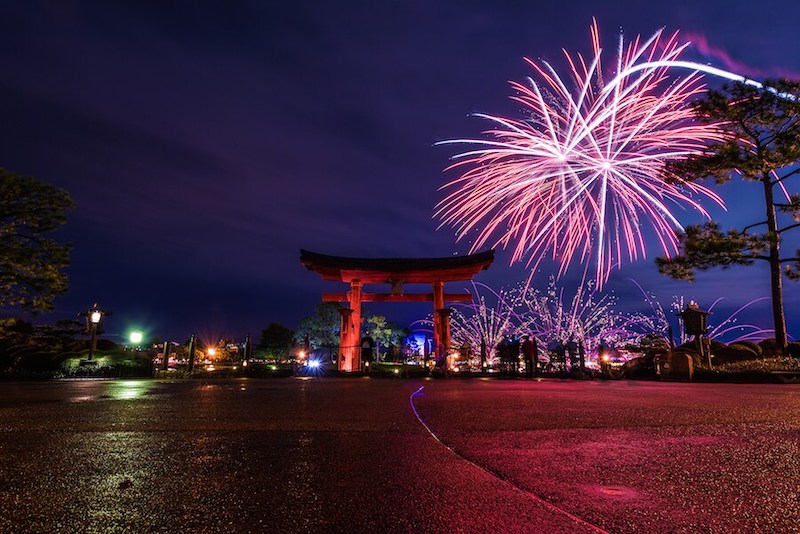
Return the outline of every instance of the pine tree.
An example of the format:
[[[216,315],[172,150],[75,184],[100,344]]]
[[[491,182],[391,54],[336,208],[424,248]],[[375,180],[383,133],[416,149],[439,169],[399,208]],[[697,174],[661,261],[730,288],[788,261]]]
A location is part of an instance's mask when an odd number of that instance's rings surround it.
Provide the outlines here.
[[[767,262],[769,266],[774,327],[777,344],[785,353],[787,340],[782,284],[782,268],[790,279],[800,279],[800,250],[790,257],[781,257],[780,249],[785,232],[800,226],[800,195],[786,197],[783,192],[788,186],[787,180],[800,172],[800,83],[784,80],[766,81],[763,89],[742,83],[728,84],[720,91],[711,90],[693,106],[700,121],[720,124],[724,140],[710,146],[700,155],[670,164],[668,169],[688,181],[712,177],[719,184],[727,183],[737,175],[747,181],[760,183],[764,201],[764,219],[747,225],[740,229],[721,230],[719,223],[713,221],[700,225],[693,225],[678,233],[680,252],[675,258],[660,258],[656,260],[661,273],[677,279],[693,280],[695,271],[734,265],[749,265],[758,260]]]

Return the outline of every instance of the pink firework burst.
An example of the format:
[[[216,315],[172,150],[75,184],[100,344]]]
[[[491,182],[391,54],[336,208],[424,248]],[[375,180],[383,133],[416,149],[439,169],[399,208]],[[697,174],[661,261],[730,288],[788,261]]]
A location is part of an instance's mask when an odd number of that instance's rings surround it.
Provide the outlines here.
[[[592,267],[599,287],[607,280],[613,267],[646,256],[644,227],[651,228],[666,256],[677,252],[674,229],[682,227],[672,212],[676,207],[691,208],[708,217],[700,201],[704,196],[723,206],[722,199],[708,188],[665,174],[665,162],[699,153],[707,143],[722,140],[723,134],[717,126],[695,122],[688,101],[704,91],[700,69],[679,78],[667,72],[687,45],[677,41],[677,32],[666,37],[661,30],[645,41],[638,37],[626,45],[621,35],[615,67],[605,85],[598,28],[595,21],[591,27],[593,55],[589,58],[564,52],[570,71],[566,81],[547,62],[525,59],[536,74],[525,83],[510,83],[516,92],[511,98],[523,106],[528,116],[517,120],[482,114],[477,115],[494,123],[486,139],[456,139],[439,144],[474,144],[475,149],[459,154],[449,168],[461,171],[461,176],[442,187],[450,193],[437,205],[435,217],[456,229],[458,239],[472,240],[472,252],[485,246],[513,247],[512,262],[523,260],[534,269],[548,256],[559,263],[559,277],[575,260]]]

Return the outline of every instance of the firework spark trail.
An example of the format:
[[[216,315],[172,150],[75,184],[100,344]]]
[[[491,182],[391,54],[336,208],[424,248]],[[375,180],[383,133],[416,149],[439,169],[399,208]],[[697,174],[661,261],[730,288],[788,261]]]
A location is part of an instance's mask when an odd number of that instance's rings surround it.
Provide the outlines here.
[[[666,37],[661,30],[642,43],[638,38],[626,46],[620,37],[615,77],[604,84],[598,30],[595,22],[592,27],[593,56],[591,60],[564,52],[569,66],[572,91],[549,63],[526,60],[539,79],[528,78],[528,84],[511,83],[517,94],[511,98],[526,108],[531,115],[522,121],[483,114],[476,115],[497,125],[487,132],[493,139],[455,139],[438,144],[476,144],[476,149],[456,155],[450,168],[463,173],[442,188],[450,191],[437,206],[435,217],[456,229],[457,239],[472,238],[472,252],[486,246],[513,247],[512,263],[524,259],[533,270],[548,256],[559,263],[559,276],[564,274],[574,259],[592,263],[596,282],[601,288],[614,266],[646,256],[644,226],[650,227],[667,257],[678,252],[674,229],[683,229],[671,208],[684,205],[708,217],[699,199],[705,197],[723,207],[722,199],[708,188],[666,173],[665,162],[701,153],[708,143],[722,141],[725,135],[718,125],[696,123],[687,101],[704,91],[701,72],[759,85],[727,71],[677,59],[688,44],[679,44],[676,33]],[[669,76],[672,68],[687,68],[693,71],[683,77]]]
[[[457,305],[452,316],[452,335],[455,346],[467,345],[471,347],[475,356],[480,354],[481,342],[485,343],[488,363],[496,363],[496,347],[508,336],[533,335],[540,343],[540,351],[546,355],[546,347],[554,343],[565,344],[572,339],[583,344],[589,357],[594,358],[599,345],[620,346],[637,343],[646,334],[665,330],[666,326],[658,324],[659,317],[638,313],[629,313],[615,309],[618,300],[614,295],[597,293],[593,280],[577,286],[572,299],[565,299],[565,288],[557,286],[555,278],[551,277],[547,290],[543,291],[522,283],[510,290],[501,289],[497,292],[485,284],[473,283],[473,302],[468,305]]]
[[[722,319],[717,325],[709,324],[706,337],[731,344],[743,341],[760,341],[774,335],[774,330],[766,329],[754,324],[746,323],[739,323],[739,314],[757,303],[769,300],[769,297],[759,297],[746,303]],[[652,331],[666,334],[671,322],[660,302],[654,294],[647,292],[635,279],[627,279],[639,289],[644,298],[644,302],[650,307],[653,327]],[[675,295],[669,307],[671,318],[677,319],[678,329],[678,344],[684,344],[690,340],[690,336],[686,334],[683,321],[679,318],[680,313],[686,309],[686,299],[682,296]],[[724,298],[720,297],[707,309],[711,312]],[[718,321],[710,320],[710,324]]]
[[[508,301],[508,296],[504,290],[495,291],[486,285],[473,282],[473,303],[466,305],[454,305],[451,327],[454,346],[469,345],[475,354],[479,355],[482,343],[486,348],[487,362],[495,363],[497,345],[507,336],[515,334],[518,328],[519,319]],[[494,300],[494,306],[487,304],[485,292],[489,292]]]
[[[775,334],[773,329],[766,329],[754,324],[744,323],[739,323],[738,315],[745,310],[759,302],[769,300],[769,297],[759,297],[746,303],[720,321],[717,325],[710,324],[705,337],[712,339],[721,340],[727,336],[734,335],[727,342],[732,344],[743,341],[761,341]],[[670,306],[675,316],[686,309],[684,297],[675,296]],[[687,343],[691,338],[685,331],[685,325],[679,317],[678,322],[678,338],[681,344]],[[720,297],[710,305],[707,311],[711,312],[724,298]]]
[[[557,287],[555,278],[551,277],[547,290],[543,292],[526,284],[519,285],[514,296],[514,305],[520,324],[519,333],[529,333],[548,344],[554,342],[565,344],[571,339],[584,344],[588,354],[595,355],[597,348],[601,345],[621,347],[630,344],[637,344],[645,334],[659,331],[658,317],[639,313],[628,313],[616,309],[617,298],[610,294],[601,294],[596,291],[594,280],[578,285],[573,296],[569,301],[565,301],[564,288]]]

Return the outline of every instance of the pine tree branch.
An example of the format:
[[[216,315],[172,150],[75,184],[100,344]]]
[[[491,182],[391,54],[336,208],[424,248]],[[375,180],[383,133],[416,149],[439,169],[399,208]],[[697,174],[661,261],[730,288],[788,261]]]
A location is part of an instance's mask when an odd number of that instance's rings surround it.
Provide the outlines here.
[[[796,174],[800,173],[800,167],[797,168],[789,172],[783,176],[775,180],[770,182],[770,184],[774,186],[792,176]]]
[[[798,222],[790,225],[784,228],[777,230],[777,233],[780,234],[788,230],[790,230],[799,226],[800,226],[800,222]]]
[[[758,226],[767,224],[768,221],[765,220],[765,221],[754,223],[745,227],[740,231],[740,235],[745,235],[750,228],[756,227]]]

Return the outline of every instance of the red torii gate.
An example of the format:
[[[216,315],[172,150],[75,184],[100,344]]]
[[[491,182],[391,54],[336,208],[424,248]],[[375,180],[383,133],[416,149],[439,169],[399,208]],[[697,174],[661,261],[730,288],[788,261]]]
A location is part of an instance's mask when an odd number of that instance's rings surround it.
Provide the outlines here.
[[[445,302],[471,302],[471,295],[467,293],[448,294],[443,291],[445,282],[471,280],[476,273],[489,268],[494,259],[494,250],[470,255],[439,258],[355,258],[324,255],[301,249],[300,260],[309,270],[319,273],[324,280],[338,281],[351,284],[348,293],[322,293],[322,302],[348,302],[349,308],[341,309],[340,350],[338,361],[338,370],[347,372],[360,370],[360,346],[361,302],[433,302],[434,314],[434,341],[437,357],[446,356],[450,348],[450,309],[445,307]],[[432,293],[405,294],[403,290],[404,284],[423,283],[432,285]],[[391,284],[391,293],[365,293],[362,288],[367,284]]]

